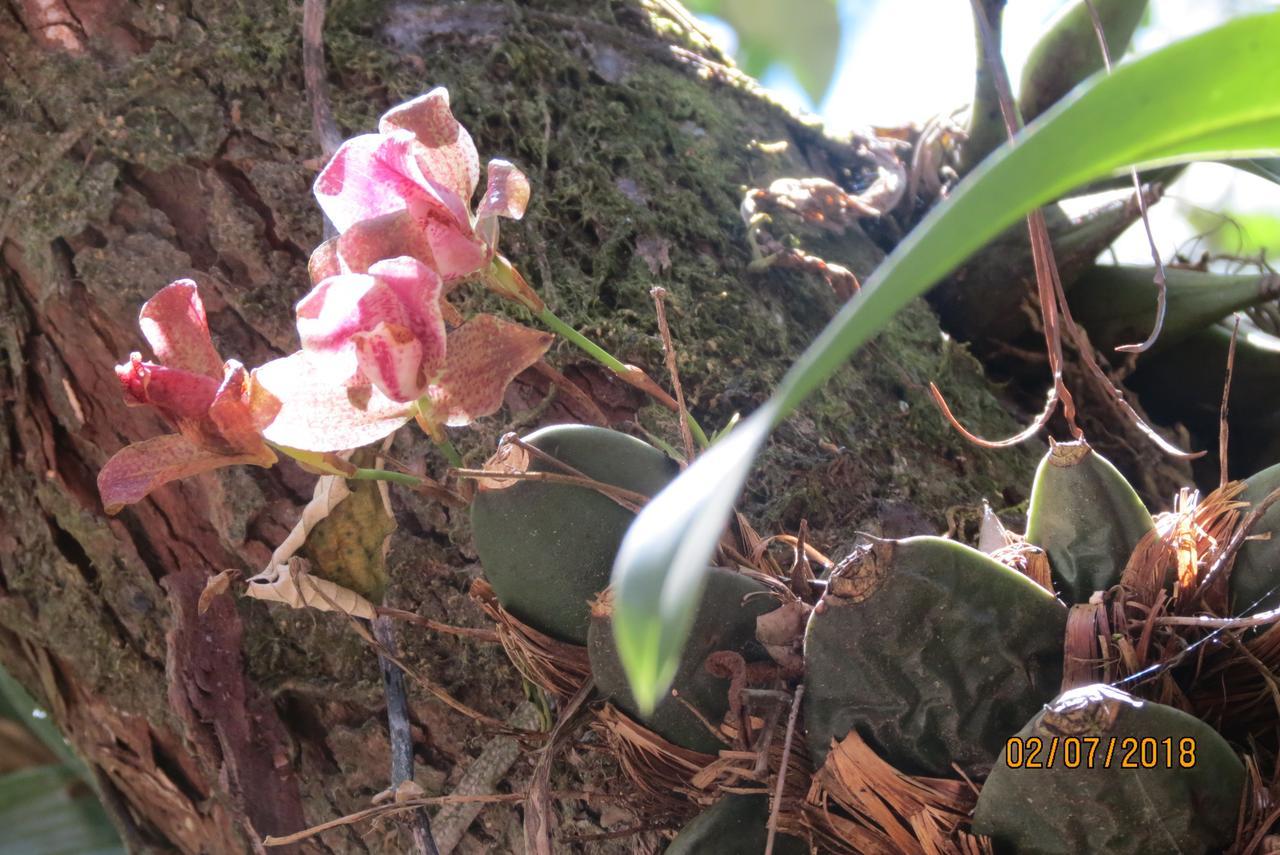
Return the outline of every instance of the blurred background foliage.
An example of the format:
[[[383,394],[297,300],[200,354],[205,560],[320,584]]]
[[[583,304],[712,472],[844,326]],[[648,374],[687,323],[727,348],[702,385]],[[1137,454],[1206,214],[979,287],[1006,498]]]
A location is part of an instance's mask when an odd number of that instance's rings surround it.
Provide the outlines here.
[[[116,831],[99,802],[93,779],[50,721],[49,716],[11,676],[0,667],[0,855],[121,855],[125,852]]]
[[[859,127],[921,124],[932,115],[960,111],[971,99],[975,58],[970,6],[965,0],[691,0],[687,3],[709,32],[746,72],[758,78],[789,106],[818,114],[830,130],[839,134]],[[1265,178],[1214,164],[1195,164],[1167,188],[1166,202],[1152,210],[1152,224],[1159,250],[1168,262],[1181,256],[1194,261],[1204,253],[1273,257],[1280,252],[1280,190]],[[1153,0],[1134,39],[1131,53],[1144,53],[1238,15],[1277,7],[1267,0]],[[1004,56],[1015,87],[1034,43],[1066,4],[1066,0],[1008,0],[1004,14]],[[1106,260],[1137,264],[1150,263],[1150,251],[1140,225],[1126,232],[1108,252]]]

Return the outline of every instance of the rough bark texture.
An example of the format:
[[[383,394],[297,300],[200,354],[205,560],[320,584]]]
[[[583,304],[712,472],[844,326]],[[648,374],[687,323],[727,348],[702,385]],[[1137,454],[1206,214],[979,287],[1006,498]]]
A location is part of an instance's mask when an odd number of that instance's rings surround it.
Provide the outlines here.
[[[124,833],[138,851],[246,852],[256,840],[362,808],[387,782],[387,747],[377,661],[341,618],[221,597],[201,616],[195,602],[208,577],[225,568],[260,570],[310,494],[312,478],[294,467],[228,470],[161,489],[152,499],[106,518],[94,487],[97,470],[118,447],[165,430],[153,413],[124,406],[111,366],[142,345],[135,321],[138,305],[164,283],[184,275],[199,281],[220,351],[253,365],[296,348],[290,307],[307,289],[306,260],[322,229],[308,186],[320,165],[301,70],[301,9],[287,2],[130,3],[125,0],[7,0],[0,10],[0,662],[37,695],[99,775]],[[852,149],[793,118],[723,67],[719,55],[660,2],[416,3],[335,1],[325,33],[334,114],[344,133],[367,132],[387,105],[444,84],[484,156],[507,156],[528,171],[535,191],[526,221],[504,231],[503,248],[559,313],[625,358],[664,376],[649,287],[665,285],[687,394],[701,423],[713,428],[756,405],[835,307],[826,284],[798,272],[747,273],[750,256],[737,208],[745,188],[783,176],[827,176],[857,190],[868,178]],[[973,426],[996,433],[1010,426],[968,354],[945,341],[925,305],[915,304],[775,436],[742,505],[760,531],[792,530],[807,517],[814,542],[839,555],[859,530],[896,535],[941,531],[975,514],[983,496],[1004,508],[1025,500],[1034,450],[994,454],[962,445],[928,404],[925,383],[936,379]],[[390,603],[459,625],[484,622],[465,592],[478,573],[463,513],[393,489],[399,528],[392,543]],[[501,720],[522,702],[520,679],[495,647],[407,628],[400,635],[406,661],[468,703]],[[492,734],[415,690],[413,700],[420,783],[430,794],[449,792]],[[580,417],[532,371],[512,388],[505,411],[455,439],[470,464],[483,461],[503,431]],[[560,345],[549,360],[592,395],[616,427],[676,441],[671,418]],[[865,275],[901,230],[887,222],[829,244],[836,260]],[[492,807],[471,829],[464,852],[519,849],[518,808]],[[327,833],[313,850],[388,851],[397,828],[366,825]],[[601,826],[600,805],[560,804],[560,842]],[[445,464],[406,429],[393,454],[440,475]],[[502,786],[518,792],[532,765],[523,762]],[[590,778],[600,760],[585,752],[572,773]],[[463,310],[492,303],[473,291]],[[628,839],[588,846],[633,848]]]

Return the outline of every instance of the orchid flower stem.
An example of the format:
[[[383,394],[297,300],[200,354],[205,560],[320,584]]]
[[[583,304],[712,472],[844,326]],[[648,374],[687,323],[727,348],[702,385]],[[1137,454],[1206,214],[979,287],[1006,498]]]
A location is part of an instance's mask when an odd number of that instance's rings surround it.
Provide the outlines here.
[[[449,439],[445,438],[436,442],[436,446],[446,458],[452,467],[456,469],[463,468],[464,464],[461,456]]]
[[[555,315],[550,308],[544,307],[536,317],[557,333],[578,347],[615,373],[621,375],[628,374],[627,366]]]
[[[358,468],[352,475],[348,476],[350,480],[385,481],[415,488],[422,485],[422,480],[414,475],[380,469]]]
[[[629,367],[559,318],[550,308],[544,307],[536,315],[544,324],[591,356],[604,366],[625,380],[638,370]],[[700,448],[706,448],[710,445],[706,434],[691,414],[686,413],[690,429]]]

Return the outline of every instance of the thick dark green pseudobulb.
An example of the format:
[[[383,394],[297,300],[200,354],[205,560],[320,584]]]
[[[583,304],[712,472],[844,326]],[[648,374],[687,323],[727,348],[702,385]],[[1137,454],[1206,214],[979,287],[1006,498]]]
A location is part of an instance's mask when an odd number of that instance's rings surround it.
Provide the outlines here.
[[[720,650],[738,652],[747,662],[770,661],[767,653],[756,639],[756,618],[776,608],[779,604],[762,583],[730,569],[711,568],[683,657],[672,686],[672,693],[659,702],[652,716],[646,719],[640,716],[618,656],[611,623],[611,598],[607,592],[592,609],[588,648],[593,679],[602,696],[670,742],[697,751],[714,754],[725,746],[687,706],[693,706],[707,722],[719,725],[729,708],[729,681],[708,673],[703,665],[708,655]]]
[[[1096,32],[1085,0],[1076,0],[1057,17],[1033,48],[1024,67],[1019,94],[1019,110],[1028,123],[1055,103],[1086,78],[1104,68],[1104,62]],[[1109,53],[1113,63],[1118,63],[1127,48],[1147,6],[1147,0],[1091,0],[1106,35]]]
[[[1245,776],[1244,766],[1225,740],[1204,722],[1171,707],[1139,700],[1108,686],[1088,686],[1064,693],[1022,728],[981,789],[973,822],[973,831],[992,837],[998,852],[1022,855],[1075,855],[1080,852],[1125,855],[1172,852],[1188,855],[1218,851],[1233,840]],[[1042,740],[1034,758],[1033,738]],[[1051,746],[1056,751],[1052,764],[1047,760]],[[1123,768],[1125,759],[1138,768]],[[1028,768],[1029,761],[1043,768]]]
[[[1249,531],[1255,535],[1270,533],[1270,539],[1247,540],[1238,550],[1230,578],[1231,605],[1233,614],[1255,613],[1276,608],[1280,603],[1280,501],[1270,507]],[[1240,513],[1245,514],[1280,486],[1280,463],[1246,478],[1246,487],[1239,499],[1250,503],[1250,508],[1243,509]]]
[[[762,855],[766,849],[769,811],[769,797],[763,794],[755,795],[727,794],[684,826],[665,851],[665,855]],[[774,852],[778,855],[807,855],[809,847],[799,838],[779,833],[775,839]]]
[[[948,332],[965,341],[991,340],[1005,342],[1027,333],[1030,328],[1027,314],[1020,308],[1035,289],[1034,263],[1025,223],[1020,223],[1004,232],[931,292],[928,299],[942,317]],[[1061,205],[1049,205],[1043,209],[1062,283],[1069,293],[1076,279],[1094,266],[1098,255],[1115,241],[1138,217],[1137,208],[1126,200],[1109,200],[1078,216],[1069,216]]]
[[[518,619],[557,639],[585,645],[591,601],[607,586],[616,550],[635,515],[607,496],[586,486],[527,481],[481,482],[471,512],[476,547],[484,572],[502,606]],[[579,425],[560,425],[541,429],[524,438],[526,443],[597,481],[652,497],[677,474],[677,464],[661,452],[638,439],[608,429]],[[492,460],[488,468],[503,466],[534,472],[564,471],[514,445],[507,445],[505,461]]]
[[[1074,0],[1053,22],[1032,48],[1023,72],[1018,107],[1024,121],[1030,122],[1086,78],[1104,67],[1103,58],[1085,0]],[[997,99],[995,86],[987,67],[983,39],[977,38],[978,63],[974,110],[969,123],[969,137],[963,149],[962,174],[980,162],[988,153],[1008,139]],[[1093,0],[1104,30],[1113,63],[1118,62],[1127,47],[1147,5],[1147,0]],[[997,4],[983,3],[997,15],[990,21],[999,47],[1003,1]]]
[[[1093,345],[1105,352],[1121,345],[1145,341],[1152,329],[1158,304],[1158,287],[1154,281],[1154,269],[1149,266],[1119,265],[1098,265],[1070,286],[1068,296],[1074,318],[1084,326]],[[1154,351],[1170,348],[1236,311],[1257,305],[1280,296],[1280,277],[1271,275],[1227,275],[1174,268],[1166,269],[1166,315]],[[1218,365],[1219,384],[1224,365]]]
[[[1216,431],[1232,329],[1224,322],[1189,337],[1178,346],[1139,361],[1139,367],[1125,384],[1137,391],[1148,409],[1155,408],[1168,414],[1169,418],[1191,423],[1200,429]],[[1241,323],[1234,363],[1230,400],[1230,416],[1233,429],[1241,424],[1257,425],[1273,430],[1280,427],[1280,360],[1280,339],[1261,330],[1246,320]]]
[[[1042,460],[1036,472],[1029,505],[1026,541],[1046,551],[1055,583],[1064,601],[1071,604],[1087,602],[1095,591],[1105,590],[1117,584],[1137,543],[1155,527],[1151,516],[1126,479],[1106,460],[1091,449],[1085,440],[1055,444]]]
[[[830,746],[854,729],[886,760],[907,773],[954,777],[953,762],[970,775],[981,776],[992,767],[1007,738],[1060,689],[1067,610],[1053,595],[1016,571],[965,545],[935,537],[919,537],[896,541],[877,541],[842,562],[832,573],[827,591],[810,616],[805,639],[805,721],[808,744],[817,764],[823,762]]]

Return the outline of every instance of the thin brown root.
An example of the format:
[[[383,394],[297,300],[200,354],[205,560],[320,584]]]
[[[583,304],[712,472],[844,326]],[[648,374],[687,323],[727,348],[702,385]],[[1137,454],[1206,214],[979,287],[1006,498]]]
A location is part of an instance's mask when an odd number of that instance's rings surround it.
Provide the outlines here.
[[[495,472],[482,469],[455,468],[451,471],[460,478],[492,481],[521,480],[569,484],[595,490],[614,500],[628,510],[636,511],[649,500],[648,496],[584,477],[539,471],[531,472]]]
[[[785,732],[782,755],[774,791],[767,828],[768,834],[766,842],[765,855],[772,855],[778,828],[777,822],[783,797],[796,724],[805,688],[804,684],[800,684],[795,690]]]
[[[1030,439],[1043,429],[1052,415],[1058,403],[1058,386],[1053,387],[1048,394],[1045,408],[1024,430],[1013,436],[998,440],[988,440],[969,431],[954,415],[938,387],[930,381],[929,389],[934,402],[950,425],[968,441],[980,447],[991,449],[1005,448],[1017,445]]]
[[[271,847],[284,846],[303,841],[330,830],[380,816],[397,814],[416,810],[421,808],[449,804],[479,803],[486,804],[523,802],[527,796],[523,793],[506,794],[452,795],[412,799],[373,807],[331,820],[289,835],[281,836],[266,836],[262,842],[264,846]],[[590,800],[602,794],[589,791],[559,791],[551,794],[551,798],[559,800]]]
[[[1155,269],[1154,281],[1158,288],[1158,301],[1155,321],[1151,332],[1146,340],[1139,344],[1116,346],[1117,351],[1134,353],[1147,351],[1153,346],[1161,334],[1167,310],[1167,286],[1163,262],[1156,246],[1137,169],[1131,167],[1130,175],[1137,200],[1138,209],[1145,231]],[[1104,28],[1092,0],[1085,0],[1086,5],[1099,46],[1105,69],[1108,76],[1112,71],[1112,62]]]
[[[1228,352],[1222,399],[1220,407],[1219,420],[1220,429],[1219,438],[1220,477],[1219,488],[1223,487],[1229,480],[1228,469],[1228,451],[1229,429],[1228,425],[1229,405],[1229,399],[1232,383],[1240,319],[1236,316]]]
[[[687,409],[680,380],[675,350],[666,316],[665,305],[666,290],[661,287],[653,287],[650,292],[654,302],[659,330],[664,349],[665,361],[675,394],[678,410],[680,433],[686,456],[686,461],[692,461],[694,454],[694,444],[689,422],[689,413]]]
[[[395,608],[376,605],[375,610],[378,615],[414,624],[444,634],[473,639],[485,643],[501,643],[498,633],[491,629],[454,626],[423,617],[413,612]]]

